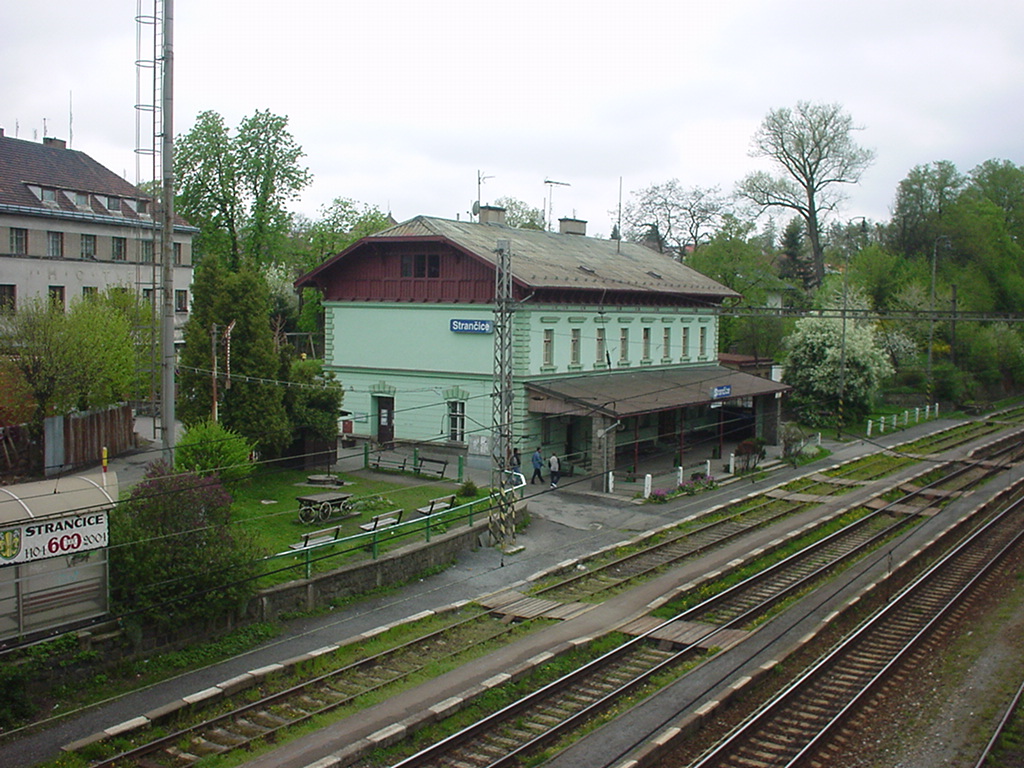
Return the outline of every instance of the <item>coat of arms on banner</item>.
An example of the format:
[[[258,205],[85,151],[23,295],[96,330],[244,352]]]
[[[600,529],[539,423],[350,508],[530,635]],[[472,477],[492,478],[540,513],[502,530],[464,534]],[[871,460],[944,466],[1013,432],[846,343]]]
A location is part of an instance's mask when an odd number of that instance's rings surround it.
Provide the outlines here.
[[[20,527],[18,528],[0,530],[0,560],[12,560],[17,557],[21,550],[22,540],[22,531]]]

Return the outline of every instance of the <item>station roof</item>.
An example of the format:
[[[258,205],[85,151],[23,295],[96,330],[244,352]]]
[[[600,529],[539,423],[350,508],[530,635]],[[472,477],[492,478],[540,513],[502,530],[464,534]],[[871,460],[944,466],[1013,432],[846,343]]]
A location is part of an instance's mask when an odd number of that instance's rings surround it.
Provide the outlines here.
[[[524,382],[529,395],[528,410],[537,413],[585,416],[598,414],[616,418],[622,418],[693,406],[709,405],[714,402],[727,402],[748,397],[785,393],[792,388],[788,385],[715,365],[590,375]],[[714,391],[728,386],[729,395],[716,397]]]

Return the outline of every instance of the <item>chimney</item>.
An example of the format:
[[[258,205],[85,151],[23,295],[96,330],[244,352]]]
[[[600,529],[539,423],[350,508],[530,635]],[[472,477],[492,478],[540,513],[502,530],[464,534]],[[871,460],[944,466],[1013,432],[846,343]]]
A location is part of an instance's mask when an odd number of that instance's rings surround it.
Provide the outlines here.
[[[44,137],[43,142],[44,146],[48,146],[60,149],[66,149],[66,140],[50,137]]]
[[[0,127],[0,138],[4,137],[4,131],[3,127]]]
[[[559,230],[560,234],[577,235],[582,236],[586,236],[586,220],[582,220],[574,218],[559,218]]]
[[[506,225],[506,209],[502,207],[486,205],[482,205],[479,210],[479,223],[484,224],[495,224]]]

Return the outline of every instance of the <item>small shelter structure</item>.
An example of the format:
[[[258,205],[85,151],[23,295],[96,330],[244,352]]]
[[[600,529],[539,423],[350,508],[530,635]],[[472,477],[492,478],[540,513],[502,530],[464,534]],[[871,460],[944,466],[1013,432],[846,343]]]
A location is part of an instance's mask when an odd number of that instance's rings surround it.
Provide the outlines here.
[[[14,638],[25,638],[57,629],[72,629],[108,612],[108,578],[107,555],[109,512],[118,496],[116,474],[106,473],[101,475],[64,477],[53,480],[0,487],[0,642]]]

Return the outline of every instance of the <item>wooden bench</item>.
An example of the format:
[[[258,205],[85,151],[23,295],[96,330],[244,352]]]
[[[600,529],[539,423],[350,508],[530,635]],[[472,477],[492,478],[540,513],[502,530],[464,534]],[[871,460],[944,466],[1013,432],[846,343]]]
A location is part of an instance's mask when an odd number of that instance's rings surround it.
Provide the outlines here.
[[[379,469],[405,471],[411,457],[396,455],[386,455],[382,453],[378,453],[371,457],[370,464],[373,468]]]
[[[365,531],[370,532],[387,528],[394,526],[400,523],[404,513],[404,509],[396,509],[389,512],[380,514],[375,516],[367,523],[360,524],[360,528]]]
[[[443,511],[455,506],[456,494],[433,499],[426,505],[416,509],[420,514],[426,516]]]
[[[448,460],[419,457],[416,462],[414,470],[417,474],[433,474],[440,478],[444,477],[448,462]]]
[[[309,532],[302,534],[302,541],[289,545],[292,550],[301,550],[336,540],[341,538],[341,525],[333,527]]]

